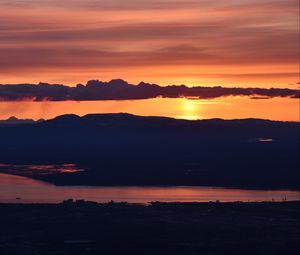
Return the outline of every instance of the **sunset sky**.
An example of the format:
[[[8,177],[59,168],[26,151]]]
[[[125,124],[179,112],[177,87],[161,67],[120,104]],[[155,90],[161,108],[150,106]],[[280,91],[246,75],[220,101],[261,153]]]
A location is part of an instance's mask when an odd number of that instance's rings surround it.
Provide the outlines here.
[[[143,81],[165,85],[170,84],[203,85],[278,87],[297,88],[299,61],[298,12],[298,0],[228,0],[220,1],[198,0],[115,0],[104,1],[86,0],[0,0],[0,83],[22,83],[27,82],[36,83],[40,81],[73,85],[92,79],[108,80],[120,77],[132,83]]]

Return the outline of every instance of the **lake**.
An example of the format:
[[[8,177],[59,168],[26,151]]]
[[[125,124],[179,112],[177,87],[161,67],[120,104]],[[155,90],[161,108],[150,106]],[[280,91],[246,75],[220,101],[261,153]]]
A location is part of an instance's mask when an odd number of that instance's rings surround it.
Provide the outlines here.
[[[282,190],[251,190],[233,189],[209,187],[188,187],[184,186],[168,187],[138,187],[132,186],[126,187],[112,187],[68,186],[58,186],[24,177],[6,174],[0,174],[0,203],[57,203],[69,198],[76,199],[81,199],[99,202],[107,202],[113,200],[117,202],[124,201],[134,203],[146,203],[151,201],[172,202],[176,201],[183,202],[205,202],[218,200],[222,202],[239,201],[247,202],[250,201],[281,201],[285,199],[288,201],[300,200],[300,192],[296,191]]]

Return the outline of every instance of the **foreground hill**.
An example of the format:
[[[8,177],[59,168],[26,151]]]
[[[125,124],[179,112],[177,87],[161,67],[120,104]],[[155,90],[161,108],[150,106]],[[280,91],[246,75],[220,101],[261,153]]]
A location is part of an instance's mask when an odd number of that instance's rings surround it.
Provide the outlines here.
[[[34,177],[60,184],[119,185],[205,185],[268,188],[299,188],[299,123],[293,122],[279,122],[259,119],[227,120],[218,119],[191,121],[160,117],[144,117],[121,113],[119,114],[91,114],[81,117],[74,115],[65,115],[49,120],[36,123],[12,126],[0,126],[0,163],[25,164],[73,163],[82,166],[86,171],[77,173],[42,175],[37,173]],[[25,170],[17,174],[27,175]]]
[[[186,255],[205,254],[216,255],[223,254],[238,255],[243,254],[248,255],[259,254],[264,255],[287,254],[291,255],[299,253],[299,229],[300,225],[299,216],[300,206],[299,202],[267,203],[154,203],[148,206],[119,203],[100,204],[80,202],[76,203],[25,205],[0,204],[0,253],[14,255],[25,254],[47,255],[84,254],[137,254]]]

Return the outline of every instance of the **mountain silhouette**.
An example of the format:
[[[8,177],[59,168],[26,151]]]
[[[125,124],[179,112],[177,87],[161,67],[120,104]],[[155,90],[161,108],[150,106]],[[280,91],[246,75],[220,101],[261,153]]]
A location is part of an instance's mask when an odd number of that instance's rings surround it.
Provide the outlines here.
[[[79,165],[87,171],[70,174],[38,175],[34,177],[58,184],[94,185],[203,185],[268,188],[299,188],[299,122],[284,122],[256,119],[226,120],[221,119],[199,120],[195,121],[174,119],[165,117],[149,117],[137,116],[125,113],[116,114],[89,114],[82,117],[75,115],[64,115],[48,120],[40,122],[20,125],[0,126],[1,153],[0,163],[26,164],[73,163]],[[25,170],[22,174],[27,175]]]
[[[32,119],[19,119],[14,116],[11,117],[5,120],[0,120],[0,125],[9,125],[26,124],[32,124],[32,123],[44,121],[43,119],[37,120],[39,121],[35,121]]]

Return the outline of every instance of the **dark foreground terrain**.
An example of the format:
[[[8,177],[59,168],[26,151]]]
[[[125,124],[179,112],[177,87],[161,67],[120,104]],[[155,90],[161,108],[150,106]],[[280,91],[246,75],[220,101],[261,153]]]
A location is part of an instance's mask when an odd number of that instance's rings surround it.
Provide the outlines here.
[[[82,202],[66,202],[62,204],[42,205],[0,204],[0,254],[6,255],[23,254],[43,254],[152,254],[256,254],[298,254],[300,237],[300,202],[262,203],[153,203],[148,206],[119,203],[98,204]]]
[[[64,115],[50,120],[37,122],[32,124],[8,125],[0,125],[0,171],[12,174],[23,175],[53,183],[57,185],[135,185],[212,186],[271,189],[300,189],[300,174],[298,170],[300,163],[299,136],[300,127],[299,122],[282,122],[256,119],[228,120],[215,119],[207,120],[191,121],[160,117],[144,117],[121,113],[119,114],[91,114],[81,117],[74,115]],[[74,164],[85,171],[54,174],[44,174],[42,165],[57,165],[60,164]],[[26,165],[34,166],[30,171]]]

